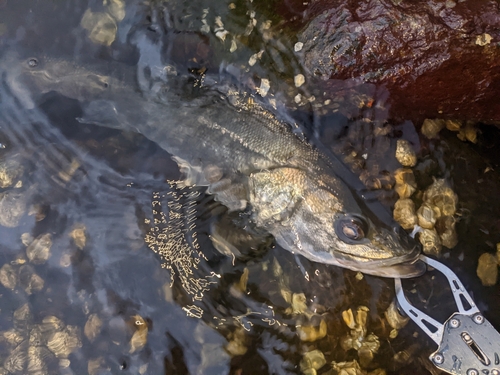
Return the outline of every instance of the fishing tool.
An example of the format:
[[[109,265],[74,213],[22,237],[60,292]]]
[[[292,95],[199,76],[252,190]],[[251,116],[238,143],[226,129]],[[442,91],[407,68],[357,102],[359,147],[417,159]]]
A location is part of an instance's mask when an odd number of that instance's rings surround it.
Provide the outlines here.
[[[500,334],[482,314],[469,294],[455,273],[451,269],[439,262],[421,254],[420,259],[444,275],[449,283],[458,311],[454,313],[442,324],[412,305],[405,296],[400,277],[395,279],[396,296],[400,308],[438,345],[438,349],[430,355],[429,359],[437,368],[450,374],[465,375],[500,375]]]

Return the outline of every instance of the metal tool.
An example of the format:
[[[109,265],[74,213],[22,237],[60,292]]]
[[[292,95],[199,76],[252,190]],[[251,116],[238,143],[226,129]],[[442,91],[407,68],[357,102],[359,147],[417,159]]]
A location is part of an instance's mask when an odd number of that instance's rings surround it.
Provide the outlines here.
[[[421,254],[420,259],[446,276],[449,283],[458,311],[442,324],[410,304],[406,297],[402,288],[401,279],[395,278],[396,296],[400,307],[425,333],[437,343],[438,349],[428,357],[436,367],[451,374],[476,375],[500,375],[500,334],[485,318],[481,313],[457,276],[447,267],[441,263]]]

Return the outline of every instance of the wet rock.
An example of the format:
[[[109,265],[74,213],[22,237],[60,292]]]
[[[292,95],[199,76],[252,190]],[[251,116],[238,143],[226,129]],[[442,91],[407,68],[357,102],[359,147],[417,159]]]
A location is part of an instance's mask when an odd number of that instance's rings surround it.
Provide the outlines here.
[[[477,271],[477,275],[481,281],[484,286],[492,286],[496,284],[498,276],[498,265],[497,260],[495,255],[488,253],[484,253],[479,257]]]
[[[69,235],[71,239],[72,239],[74,243],[79,249],[83,249],[85,247],[87,239],[86,234],[86,229],[84,225],[77,225],[70,233]]]
[[[316,341],[325,337],[327,333],[327,324],[321,316],[313,316],[306,322],[304,322],[297,326],[297,332],[301,341],[312,342]]]
[[[340,343],[341,347],[346,351],[354,349],[358,352],[358,356],[362,366],[366,368],[373,359],[376,352],[377,353],[380,347],[380,343],[378,337],[372,333],[367,334],[367,321],[369,309],[363,305],[357,308],[355,317],[351,309],[342,312],[342,317],[347,326],[352,329],[349,334],[341,338]]]
[[[82,346],[80,338],[80,332],[78,327],[74,326],[67,326],[64,330],[56,332],[50,337],[47,343],[47,347],[59,358],[66,358],[73,352]]]
[[[0,283],[6,288],[13,290],[16,286],[18,281],[17,270],[15,270],[12,266],[8,264],[4,264],[0,270]]]
[[[417,222],[417,217],[415,213],[415,207],[414,202],[410,199],[399,199],[395,204],[393,214],[394,218],[401,226],[403,228],[407,230],[413,229]]]
[[[226,350],[232,357],[237,356],[244,355],[248,349],[245,342],[246,340],[245,330],[241,327],[238,327],[235,331],[230,334],[228,338],[230,340],[226,346]]]
[[[340,375],[384,375],[386,374],[385,370],[381,369],[376,369],[370,372],[367,372],[362,369],[357,361],[354,360],[349,362],[332,362],[332,367],[335,372],[335,374]]]
[[[394,189],[401,199],[408,198],[415,192],[417,187],[414,174],[412,170],[408,168],[400,168],[395,171],[394,174],[395,181],[395,185]]]
[[[423,251],[425,254],[432,255],[438,257],[441,255],[441,251],[442,247],[440,239],[435,229],[422,229],[419,234],[418,238],[422,246]]]
[[[101,330],[102,325],[102,321],[101,320],[97,314],[91,314],[88,318],[84,328],[84,333],[88,340],[91,342],[98,336]]]
[[[22,164],[18,161],[14,159],[7,159],[9,160],[4,160],[0,162],[0,188],[5,188],[14,186],[18,181],[21,177],[24,171]]]
[[[395,183],[394,177],[388,172],[383,171],[376,174],[372,174],[368,171],[364,170],[359,177],[362,182],[364,183],[367,188],[376,190],[377,189],[382,189],[389,190],[393,188]]]
[[[457,136],[460,140],[465,141],[469,141],[473,143],[477,143],[477,130],[473,123],[469,122],[468,121],[465,127],[460,129],[458,134]]]
[[[292,296],[292,313],[295,314],[299,314],[304,313],[307,311],[306,298],[304,293],[294,293]]]
[[[65,325],[60,319],[54,316],[47,316],[43,318],[42,322],[39,326],[40,330],[43,335],[45,339],[43,340],[47,341],[55,332],[60,331],[64,329]]]
[[[446,128],[451,131],[457,132],[461,129],[462,125],[462,124],[460,121],[456,120],[446,120],[445,123]]]
[[[302,372],[307,371],[305,370],[312,369],[317,370],[324,366],[326,362],[324,355],[321,351],[317,350],[312,350],[312,351],[304,353],[303,357],[300,363],[300,368]]]
[[[14,347],[18,345],[23,341],[24,341],[24,337],[20,332],[15,329],[11,329],[2,333],[2,337],[6,340],[6,342],[10,344],[10,346]]]
[[[89,32],[89,37],[94,43],[103,45],[108,47],[115,39],[117,30],[117,26],[116,22],[112,16],[107,13],[103,12],[92,12],[89,8],[82,17],[81,24],[82,27]]]
[[[399,139],[401,140],[397,140],[396,153],[395,155],[397,160],[405,167],[411,167],[415,166],[417,161],[417,157],[415,152],[409,142],[406,140]]]
[[[400,314],[398,310],[395,302],[393,301],[388,308],[384,313],[384,315],[390,326],[394,329],[399,330],[404,327],[406,326],[406,325],[409,321],[409,317],[404,317]]]
[[[454,248],[458,242],[458,236],[455,229],[456,219],[452,216],[441,216],[436,223],[436,229],[440,237],[442,245],[450,249]]]
[[[42,346],[30,346],[28,349],[28,356],[27,371],[31,374],[44,374],[48,373],[48,364],[55,360],[54,356],[46,347]]]
[[[417,116],[433,117],[444,116],[466,116],[470,118],[500,120],[500,103],[497,99],[498,94],[494,87],[498,87],[500,80],[500,52],[496,44],[500,39],[500,14],[497,2],[487,0],[455,2],[453,7],[447,6],[448,2],[374,1],[359,2],[354,0],[337,1],[317,0],[305,3],[301,14],[303,27],[298,36],[298,41],[304,45],[298,54],[310,75],[323,80],[324,84],[320,89],[333,96],[340,91],[354,85],[357,80],[386,87],[390,97],[391,111],[394,116],[406,118]]]
[[[28,332],[33,322],[33,316],[31,312],[30,306],[26,303],[20,307],[14,312],[13,317],[14,326],[16,330],[22,333]]]
[[[105,361],[103,357],[99,357],[97,358],[91,359],[88,361],[87,370],[89,374],[90,375],[97,375],[103,373],[108,373],[110,369],[105,366]]]
[[[424,203],[420,207],[417,211],[418,225],[423,228],[428,229],[433,229],[436,223],[436,215],[433,209],[428,205]]]
[[[457,196],[444,179],[436,179],[432,185],[424,192],[423,200],[427,203],[434,209],[437,214],[437,217],[444,216],[450,216],[455,214],[456,210],[456,206],[458,202],[458,198]]]
[[[23,245],[27,247],[28,246],[32,243],[34,239],[32,235],[31,234],[26,232],[21,235],[21,241],[23,244]]]
[[[42,264],[46,262],[50,255],[50,251],[52,244],[52,238],[50,233],[48,233],[38,237],[27,247],[26,252],[29,261],[35,264]]]
[[[425,119],[422,125],[421,131],[423,135],[430,139],[432,139],[437,138],[437,137],[439,133],[445,126],[445,121],[441,119]]]
[[[21,219],[26,212],[27,198],[27,194],[13,191],[7,191],[7,192],[0,194],[0,225],[11,228],[16,227],[19,225]]]
[[[13,350],[10,354],[5,360],[3,364],[4,368],[10,373],[14,374],[25,373],[27,368],[28,358],[28,351],[29,343],[26,341],[24,341]]]
[[[34,268],[30,265],[22,265],[19,269],[19,284],[25,291],[28,295],[42,290],[44,286],[44,280],[35,272]]]

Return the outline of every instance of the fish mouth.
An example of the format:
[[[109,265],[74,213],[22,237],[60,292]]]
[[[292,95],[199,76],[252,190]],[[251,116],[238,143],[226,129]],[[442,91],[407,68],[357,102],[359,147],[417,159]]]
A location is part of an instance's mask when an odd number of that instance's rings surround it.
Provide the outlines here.
[[[411,278],[420,276],[427,271],[426,263],[419,259],[421,252],[419,245],[415,245],[415,247],[409,252],[403,255],[381,260],[338,255],[335,256],[339,266],[367,274],[375,276],[391,278]]]

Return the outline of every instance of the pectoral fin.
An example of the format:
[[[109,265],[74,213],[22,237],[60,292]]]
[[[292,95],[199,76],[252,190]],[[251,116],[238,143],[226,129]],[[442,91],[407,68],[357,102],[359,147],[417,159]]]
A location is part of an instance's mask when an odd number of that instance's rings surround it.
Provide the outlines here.
[[[212,225],[210,237],[214,246],[220,253],[233,258],[243,259],[257,256],[268,249],[272,244],[274,240],[272,236],[267,232],[255,228],[249,220],[245,213],[232,212],[220,216]]]
[[[83,116],[76,119],[82,123],[92,124],[122,130],[128,130],[124,119],[121,119],[119,114],[113,102],[106,100],[95,100],[83,106]]]

